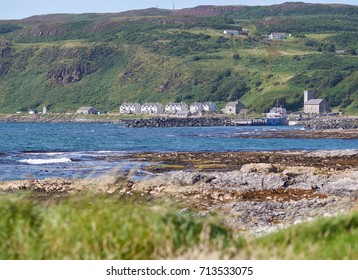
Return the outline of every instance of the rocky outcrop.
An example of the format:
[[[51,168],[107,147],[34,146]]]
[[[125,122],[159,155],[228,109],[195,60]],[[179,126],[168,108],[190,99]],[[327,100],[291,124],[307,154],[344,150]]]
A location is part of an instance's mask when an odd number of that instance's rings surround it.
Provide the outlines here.
[[[77,63],[78,64],[64,65],[60,65],[55,67],[49,71],[47,75],[47,79],[50,79],[51,83],[54,84],[65,84],[74,83],[79,81],[85,76],[94,73],[97,69],[97,67],[93,65],[89,64],[85,64]]]
[[[305,126],[306,128],[317,129],[357,129],[358,127],[358,119],[356,118],[316,118],[318,119],[314,119],[307,121],[300,122],[299,125]]]
[[[252,231],[259,234],[266,233],[286,226],[322,216],[330,216],[348,212],[356,205],[358,197],[358,185],[354,182],[358,181],[358,170],[348,170],[331,174],[321,174],[319,169],[311,167],[285,167],[280,165],[264,164],[250,164],[242,166],[240,171],[222,172],[199,172],[195,173],[182,171],[174,172],[144,181],[136,182],[133,186],[133,190],[148,194],[155,197],[166,195],[174,196],[176,201],[184,201],[189,208],[196,209],[198,215],[206,215],[212,212],[218,212],[225,213],[225,222],[233,228]]]

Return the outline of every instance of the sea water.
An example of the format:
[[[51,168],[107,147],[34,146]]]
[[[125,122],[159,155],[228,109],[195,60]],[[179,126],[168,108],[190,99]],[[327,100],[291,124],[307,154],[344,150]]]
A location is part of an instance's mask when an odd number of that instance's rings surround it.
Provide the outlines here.
[[[134,168],[140,169],[147,163],[124,160],[120,157],[127,153],[138,152],[204,151],[263,151],[286,150],[319,150],[358,149],[358,140],[328,139],[259,138],[246,138],[253,135],[257,137],[271,130],[286,130],[303,129],[298,127],[191,127],[169,128],[127,128],[122,125],[114,124],[101,124],[77,123],[73,124],[37,123],[0,123],[0,181],[18,179],[57,177],[63,177],[80,178],[99,175],[114,169],[120,172]]]

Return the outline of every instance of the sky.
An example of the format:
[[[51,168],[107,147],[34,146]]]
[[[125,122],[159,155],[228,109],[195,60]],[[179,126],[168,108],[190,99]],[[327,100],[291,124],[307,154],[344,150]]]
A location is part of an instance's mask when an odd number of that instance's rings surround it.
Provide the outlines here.
[[[277,4],[290,1],[301,1],[299,0],[123,0],[50,0],[2,0],[6,3],[1,3],[0,15],[0,19],[20,19],[34,15],[61,13],[101,13],[112,12],[112,13],[136,9],[143,9],[152,7],[156,7],[166,9],[173,9],[173,3],[175,9],[179,9],[201,5],[266,5]],[[358,0],[302,0],[302,2],[321,3],[337,3],[358,5]]]

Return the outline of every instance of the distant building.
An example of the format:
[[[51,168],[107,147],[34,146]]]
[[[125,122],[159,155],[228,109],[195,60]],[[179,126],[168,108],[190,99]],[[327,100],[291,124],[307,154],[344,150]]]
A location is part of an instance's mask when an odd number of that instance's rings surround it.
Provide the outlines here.
[[[89,106],[87,107],[81,107],[75,112],[78,114],[98,114],[99,112],[95,107]]]
[[[42,112],[42,114],[46,114],[48,111],[47,107],[45,106],[44,105]]]
[[[286,37],[286,33],[271,33],[269,36],[269,37],[271,40],[280,39],[285,39]]]
[[[193,114],[200,114],[203,110],[204,112],[203,105],[202,103],[201,103],[196,102],[190,105],[190,112]]]
[[[120,106],[119,110],[121,114],[140,114],[141,112],[141,105],[138,103],[124,103]]]
[[[165,107],[165,113],[170,114],[176,114],[177,112],[184,111],[188,111],[188,106],[184,103],[167,103]]]
[[[242,109],[244,109],[245,106],[239,101],[234,101],[236,102],[231,102],[227,103],[226,108],[225,106],[224,112],[227,114],[235,114],[235,115],[239,114]]]
[[[28,113],[31,115],[36,114],[36,110],[32,109],[29,109]]]
[[[338,54],[344,54],[347,52],[344,50],[335,50],[335,53]]]
[[[226,35],[231,35],[229,36],[234,35],[239,35],[239,31],[237,30],[224,30],[223,34]]]
[[[217,111],[217,107],[215,103],[211,102],[206,102],[204,103],[203,104],[203,111],[208,112],[215,112]]]
[[[154,115],[163,113],[163,105],[159,103],[146,103],[141,106],[141,113],[143,114],[147,114]]]
[[[331,112],[328,102],[323,99],[313,99],[313,92],[308,90],[305,90],[304,93],[304,113],[309,114],[322,114]]]
[[[247,36],[249,34],[250,30],[247,28],[242,28],[241,35],[243,35]]]

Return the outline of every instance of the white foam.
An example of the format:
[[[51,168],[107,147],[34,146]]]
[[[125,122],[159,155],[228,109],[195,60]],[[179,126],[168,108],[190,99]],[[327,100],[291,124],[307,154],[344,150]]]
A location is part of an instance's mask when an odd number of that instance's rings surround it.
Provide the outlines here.
[[[59,158],[57,159],[24,159],[19,161],[19,162],[36,165],[44,164],[48,164],[63,163],[71,162],[71,159],[67,158]]]

